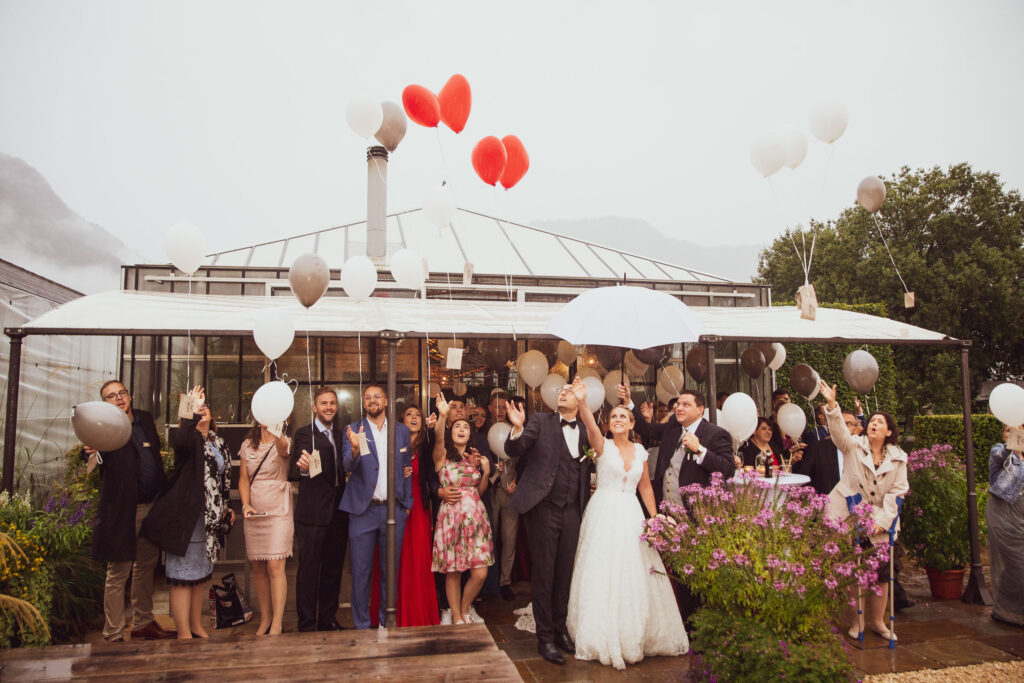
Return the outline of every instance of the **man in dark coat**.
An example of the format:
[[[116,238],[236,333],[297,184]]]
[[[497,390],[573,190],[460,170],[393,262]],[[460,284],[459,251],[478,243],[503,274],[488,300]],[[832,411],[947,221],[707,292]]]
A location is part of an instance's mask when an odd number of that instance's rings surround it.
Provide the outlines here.
[[[93,558],[107,564],[104,592],[104,617],[103,638],[109,642],[123,640],[126,623],[124,594],[127,581],[131,575],[132,639],[155,639],[176,637],[176,633],[161,628],[153,618],[153,575],[159,556],[159,548],[140,534],[140,529],[155,499],[165,485],[166,479],[160,452],[161,442],[152,416],[147,412],[132,408],[132,396],[119,380],[109,380],[100,389],[101,398],[123,410],[131,422],[132,432],[130,441],[116,451],[100,453],[88,447],[83,447],[82,456],[87,458],[89,469],[98,465],[102,479],[96,527],[93,532]]]
[[[569,593],[583,510],[590,494],[590,462],[584,455],[587,444],[585,429],[577,419],[579,402],[568,384],[558,392],[557,413],[535,413],[524,426],[525,412],[510,402],[507,414],[512,430],[506,442],[505,451],[510,458],[519,458],[522,474],[511,501],[512,508],[523,517],[528,534],[531,562],[532,598],[539,652],[544,659],[555,664],[565,664],[559,648],[573,654],[576,648],[566,628]]]
[[[344,432],[334,424],[338,406],[336,392],[331,387],[319,387],[314,396],[314,422],[295,431],[292,448],[290,479],[299,483],[294,515],[295,539],[297,548],[296,601],[299,631],[326,631],[343,629],[337,621],[342,570],[348,538],[348,514],[337,508],[345,488],[345,475],[341,460]],[[320,472],[310,472],[311,460],[319,460]]]

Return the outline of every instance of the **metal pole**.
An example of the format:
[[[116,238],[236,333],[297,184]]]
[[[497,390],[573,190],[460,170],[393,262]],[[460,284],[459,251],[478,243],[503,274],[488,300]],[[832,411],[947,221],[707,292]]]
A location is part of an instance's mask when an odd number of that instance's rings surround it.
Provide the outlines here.
[[[705,346],[708,378],[708,391],[709,395],[706,399],[710,422],[717,424],[717,406],[716,401],[717,387],[715,367],[715,353],[714,344],[717,339],[716,337],[702,337],[702,342]]]
[[[962,388],[962,400],[965,448],[968,518],[971,560],[971,569],[967,586],[962,596],[962,601],[973,604],[992,605],[991,595],[985,583],[980,555],[980,543],[974,461],[973,426],[972,422],[969,365],[969,350],[970,342],[965,342],[960,349],[960,364]]]
[[[396,414],[395,405],[396,383],[396,349],[399,333],[387,331],[380,333],[387,343],[387,389],[388,395],[387,418],[388,449],[387,456],[387,482],[386,561],[386,600],[385,619],[387,628],[396,628],[397,576],[397,527],[395,517],[397,495],[395,466],[396,460]]]
[[[17,330],[8,330],[7,335],[10,339],[10,348],[4,442],[2,482],[2,488],[10,495],[14,495],[18,406],[18,401],[20,390],[20,376],[22,345],[24,333]]]
[[[386,218],[387,172],[388,152],[383,146],[372,146],[367,149],[368,174],[367,197],[367,241],[366,254],[375,264],[380,265],[384,263],[386,256]]]

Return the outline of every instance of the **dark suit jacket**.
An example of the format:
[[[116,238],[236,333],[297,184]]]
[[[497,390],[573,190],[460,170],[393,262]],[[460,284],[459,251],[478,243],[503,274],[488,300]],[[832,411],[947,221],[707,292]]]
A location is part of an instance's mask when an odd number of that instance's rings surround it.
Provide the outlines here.
[[[556,413],[536,413],[530,417],[519,437],[513,440],[511,436],[506,440],[505,451],[509,457],[518,458],[523,471],[511,500],[511,508],[521,514],[525,514],[551,493],[557,475],[559,459],[569,453],[560,424],[560,415]],[[590,481],[591,463],[582,457],[576,465],[579,469],[579,489],[576,493],[581,511],[590,497]],[[580,456],[589,445],[582,422],[578,422]]]
[[[344,430],[332,425],[332,434],[337,451],[337,461],[332,456],[333,452],[331,443],[313,423],[297,430],[293,438],[289,479],[298,482],[298,493],[294,513],[294,520],[299,523],[325,526],[329,524],[345,489],[345,471],[340,468],[342,456],[342,444],[346,441]],[[301,474],[296,463],[304,450],[311,454],[315,448],[321,456],[322,472],[314,478]],[[337,470],[339,483],[335,487],[335,474]]]
[[[731,437],[726,430],[702,418],[695,433],[702,446],[707,448],[707,453],[699,466],[693,459],[686,458],[681,466],[678,479],[681,486],[697,483],[708,487],[713,472],[721,472],[725,478],[731,478],[735,472]],[[682,436],[682,426],[674,417],[665,423],[646,423],[640,414],[638,406],[634,406],[636,430],[641,434],[660,441],[657,464],[652,480],[656,502],[660,504],[663,494],[665,473]]]
[[[811,478],[811,484],[817,493],[828,495],[838,482],[840,478],[837,448],[830,438],[818,440],[807,448],[801,461],[794,465],[794,472],[805,474]]]

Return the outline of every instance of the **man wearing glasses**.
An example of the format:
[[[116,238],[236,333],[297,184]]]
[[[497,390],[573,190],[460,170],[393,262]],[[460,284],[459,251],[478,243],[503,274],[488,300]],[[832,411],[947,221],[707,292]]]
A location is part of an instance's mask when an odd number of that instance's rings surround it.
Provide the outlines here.
[[[83,455],[88,458],[89,467],[100,466],[101,488],[97,522],[93,535],[93,558],[107,564],[104,594],[104,639],[109,642],[123,641],[126,623],[124,597],[126,583],[131,575],[132,639],[159,639],[176,637],[176,632],[162,629],[153,618],[153,576],[160,548],[138,534],[142,523],[165,483],[165,475],[160,452],[161,442],[152,416],[147,412],[132,408],[132,396],[119,380],[110,380],[102,385],[100,395],[103,400],[120,408],[131,421],[132,433],[130,441],[116,451],[101,453],[83,446]]]

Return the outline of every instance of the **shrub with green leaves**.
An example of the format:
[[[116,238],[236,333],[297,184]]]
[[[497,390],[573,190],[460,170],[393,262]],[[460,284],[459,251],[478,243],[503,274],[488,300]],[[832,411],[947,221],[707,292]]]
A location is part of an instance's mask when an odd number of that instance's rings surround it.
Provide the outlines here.
[[[965,462],[965,445],[963,419],[962,415],[927,415],[914,417],[910,430],[914,438],[913,448],[926,449],[938,444],[949,444],[952,448],[951,454],[962,463]],[[1002,424],[991,414],[973,414],[972,419],[975,459],[975,480],[978,484],[987,485],[989,476],[988,461],[989,453],[992,446],[1002,442]]]

